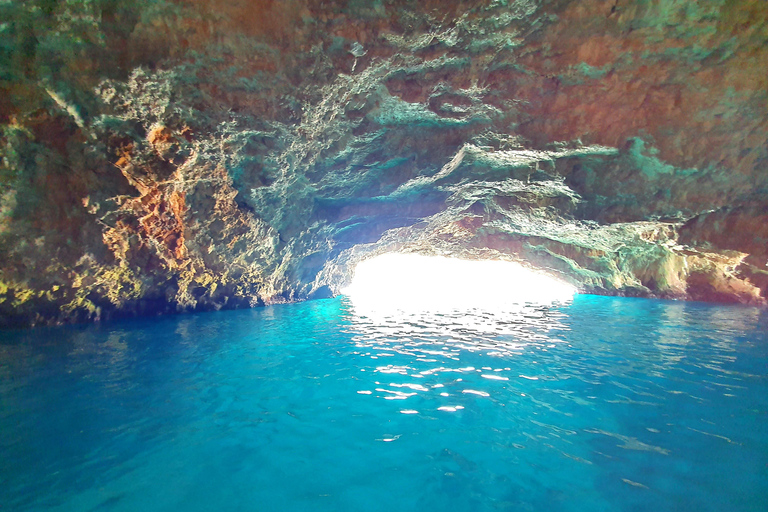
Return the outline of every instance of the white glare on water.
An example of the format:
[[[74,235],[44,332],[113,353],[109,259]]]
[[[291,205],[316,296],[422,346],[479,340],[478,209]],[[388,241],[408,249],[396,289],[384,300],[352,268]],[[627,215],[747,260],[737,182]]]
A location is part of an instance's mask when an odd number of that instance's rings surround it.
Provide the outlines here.
[[[488,310],[503,309],[511,305],[527,303],[545,304],[571,299],[576,292],[574,287],[549,276],[528,269],[516,263],[496,260],[481,261],[397,253],[390,253],[366,260],[357,265],[351,286],[341,291],[350,298],[356,307],[370,312],[391,311],[437,311],[481,308]]]

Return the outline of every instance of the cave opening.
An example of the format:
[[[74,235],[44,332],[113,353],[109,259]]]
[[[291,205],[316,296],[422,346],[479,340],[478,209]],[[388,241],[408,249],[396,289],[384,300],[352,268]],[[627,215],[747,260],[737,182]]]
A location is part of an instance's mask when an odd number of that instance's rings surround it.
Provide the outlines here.
[[[478,309],[493,311],[507,308],[517,304],[548,304],[569,301],[578,290],[573,286],[544,272],[528,268],[517,262],[494,259],[465,259],[454,257],[392,252],[383,254],[364,260],[357,264],[350,285],[340,291],[349,297],[356,307],[372,312],[404,312],[455,311]]]

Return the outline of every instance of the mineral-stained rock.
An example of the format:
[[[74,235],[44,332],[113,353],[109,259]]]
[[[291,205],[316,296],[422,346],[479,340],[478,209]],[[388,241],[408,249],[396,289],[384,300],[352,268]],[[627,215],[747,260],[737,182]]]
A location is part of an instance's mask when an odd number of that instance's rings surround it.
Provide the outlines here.
[[[357,261],[390,250],[514,260],[556,275],[591,293],[766,304],[768,291],[768,5],[762,0],[618,0],[406,0],[176,1],[160,0],[38,3],[27,0],[2,4],[0,100],[0,325],[22,325],[249,306],[333,295],[349,280]]]

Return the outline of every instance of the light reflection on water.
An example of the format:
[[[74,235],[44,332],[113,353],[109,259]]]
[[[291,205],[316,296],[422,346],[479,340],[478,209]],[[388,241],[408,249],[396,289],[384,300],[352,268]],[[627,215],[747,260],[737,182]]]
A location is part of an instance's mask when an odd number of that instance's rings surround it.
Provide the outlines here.
[[[684,508],[727,506],[731,510],[758,510],[768,502],[768,491],[762,483],[749,500],[742,496],[737,506],[725,494],[710,496],[701,487],[722,485],[729,464],[743,477],[742,457],[751,452],[742,448],[754,441],[753,449],[768,449],[765,426],[754,436],[747,434],[759,417],[767,417],[766,400],[754,388],[766,389],[768,363],[745,360],[745,344],[765,358],[767,351],[764,312],[750,308],[714,308],[710,306],[579,297],[575,304],[526,304],[499,310],[387,312],[358,312],[352,302],[347,320],[359,357],[368,359],[378,377],[376,389],[358,391],[379,399],[408,401],[401,414],[461,413],[468,408],[490,412],[477,401],[485,399],[504,413],[494,412],[492,423],[504,424],[509,441],[504,445],[515,449],[546,448],[582,466],[619,466],[618,480],[634,489],[665,489],[666,497]],[[646,470],[610,462],[626,457],[615,451],[645,452],[661,459],[644,461]],[[630,506],[620,489],[610,491],[616,501],[611,507],[654,508],[665,500],[637,498]],[[668,465],[680,470],[676,477],[697,483],[693,492],[680,483],[680,489],[669,489],[669,482],[655,474]],[[767,477],[765,467],[753,458],[747,469]],[[708,468],[700,457],[718,457],[717,469]],[[752,413],[741,417],[733,409],[745,410],[757,401]],[[406,358],[408,365],[388,363],[389,357]],[[740,447],[731,453],[713,441]],[[736,495],[741,484],[736,479],[729,482]],[[732,438],[722,432],[744,430]],[[759,333],[754,341],[745,332]]]
[[[446,398],[459,394],[490,397],[490,393],[484,390],[467,388],[466,381],[477,382],[476,387],[481,388],[485,385],[478,378],[496,381],[509,381],[510,377],[537,380],[538,376],[512,375],[508,359],[523,356],[526,351],[549,351],[564,340],[556,336],[559,331],[567,331],[567,327],[561,322],[566,316],[559,308],[566,304],[508,304],[495,310],[474,308],[469,310],[449,309],[434,311],[411,309],[406,312],[395,308],[373,311],[350,301],[347,319],[352,340],[357,348],[354,354],[375,363],[374,372],[383,375],[401,375],[417,381],[401,383],[377,381],[376,396],[388,400],[406,400],[420,393],[437,395]],[[431,405],[434,410],[454,412],[464,409],[463,405],[449,405],[443,400]],[[485,361],[483,366],[463,366],[459,363],[470,355]],[[410,365],[394,365],[389,362],[389,357],[408,359]],[[420,412],[414,409],[402,409],[401,414],[413,414]],[[360,390],[359,393],[373,394],[372,390]]]
[[[369,315],[344,298],[237,312],[226,312],[102,326],[1,333],[0,352],[0,502],[7,510],[98,511],[161,510],[545,510],[549,511],[634,510],[763,511],[768,498],[768,320],[765,311],[749,308],[579,296],[569,303],[398,315]]]

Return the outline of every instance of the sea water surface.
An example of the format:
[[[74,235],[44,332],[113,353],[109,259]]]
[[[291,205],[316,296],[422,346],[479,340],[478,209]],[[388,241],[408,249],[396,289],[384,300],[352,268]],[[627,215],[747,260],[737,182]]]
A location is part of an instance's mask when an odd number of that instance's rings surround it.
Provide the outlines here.
[[[519,306],[504,313],[483,311],[380,317],[364,316],[345,297],[243,311],[209,313],[95,326],[0,332],[0,510],[17,511],[572,511],[768,511],[768,313],[754,308],[580,295],[568,304]]]

